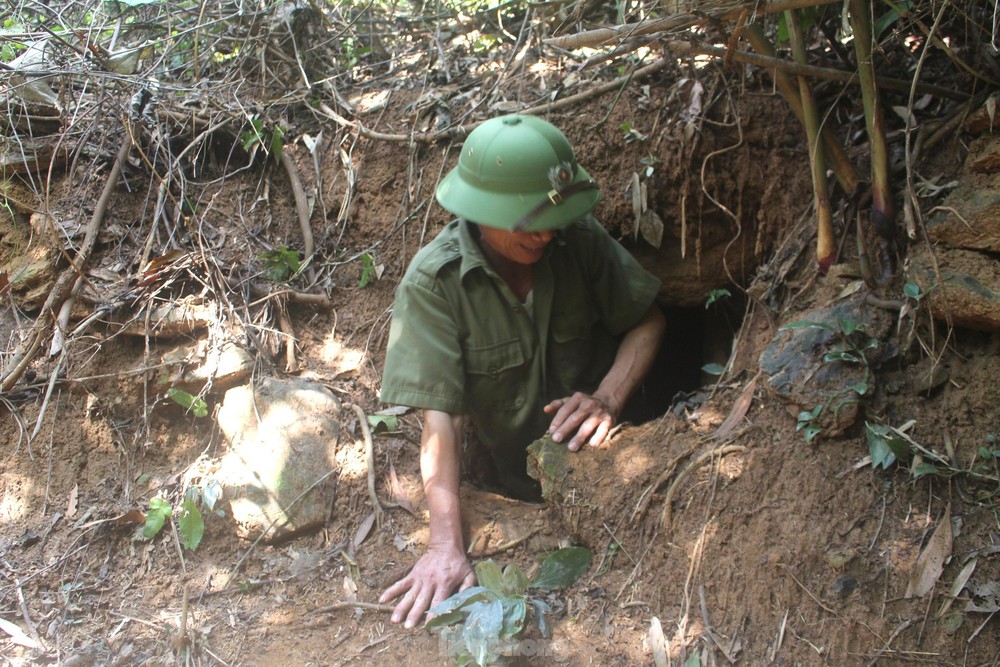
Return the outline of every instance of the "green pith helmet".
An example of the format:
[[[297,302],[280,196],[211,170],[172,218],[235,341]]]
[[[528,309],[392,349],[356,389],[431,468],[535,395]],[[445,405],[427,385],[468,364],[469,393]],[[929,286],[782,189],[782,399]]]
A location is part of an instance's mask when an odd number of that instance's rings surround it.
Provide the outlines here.
[[[511,231],[541,231],[557,229],[583,217],[593,209],[600,197],[597,185],[586,171],[578,165],[568,140],[555,126],[534,116],[512,115],[488,120],[472,131],[465,141],[456,167],[446,175],[436,190],[436,198],[443,207],[454,214],[472,222]]]

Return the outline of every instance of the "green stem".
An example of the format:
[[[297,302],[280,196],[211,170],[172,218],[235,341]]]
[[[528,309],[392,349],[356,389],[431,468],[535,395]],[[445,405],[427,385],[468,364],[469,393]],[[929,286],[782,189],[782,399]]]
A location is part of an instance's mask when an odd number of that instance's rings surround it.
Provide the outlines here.
[[[875,79],[872,52],[873,35],[871,25],[871,0],[848,0],[849,18],[854,36],[853,40],[857,59],[866,123],[870,146],[872,175],[872,203],[871,222],[880,236],[886,239],[894,239],[896,232],[896,214],[891,187],[887,145],[881,100]]]
[[[820,132],[826,156],[841,187],[848,196],[854,196],[859,188],[860,178],[856,169],[841,145],[830,130],[824,125]],[[774,69],[772,74],[776,87],[800,122],[805,123],[803,108],[798,88],[788,73],[782,70]],[[760,24],[754,23],[745,26],[744,33],[752,48],[761,55],[772,58],[776,57],[776,50],[766,36]]]
[[[815,100],[806,77],[798,76],[798,90],[802,108],[802,115],[808,138],[810,165],[817,219],[817,259],[821,272],[826,272],[836,259],[836,249],[832,221],[832,210],[829,197],[823,147],[820,140],[821,126]],[[807,64],[808,58],[797,9],[784,12],[794,59],[801,64]]]

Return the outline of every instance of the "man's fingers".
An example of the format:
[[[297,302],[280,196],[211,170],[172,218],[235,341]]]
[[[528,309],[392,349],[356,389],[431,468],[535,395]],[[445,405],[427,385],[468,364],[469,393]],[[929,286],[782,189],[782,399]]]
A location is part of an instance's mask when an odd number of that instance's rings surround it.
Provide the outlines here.
[[[602,444],[606,440],[611,428],[611,419],[605,419],[600,422],[595,431],[588,444],[593,447],[596,447]]]
[[[431,593],[424,589],[415,598],[406,620],[405,626],[407,629],[415,627],[420,621],[425,611],[429,608],[431,599]]]
[[[387,589],[381,596],[379,599],[380,603],[386,603],[394,599],[407,590],[412,586],[412,585],[407,577],[398,581]]]

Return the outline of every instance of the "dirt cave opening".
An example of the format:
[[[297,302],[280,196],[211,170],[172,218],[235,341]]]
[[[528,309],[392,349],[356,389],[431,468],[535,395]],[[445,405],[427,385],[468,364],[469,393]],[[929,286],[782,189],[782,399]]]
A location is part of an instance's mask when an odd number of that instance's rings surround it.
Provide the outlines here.
[[[705,306],[660,306],[668,323],[661,346],[653,366],[633,401],[636,405],[632,413],[625,417],[634,424],[658,418],[678,405],[692,400],[704,388],[715,382],[728,360],[741,324],[744,311],[743,299],[734,294]]]

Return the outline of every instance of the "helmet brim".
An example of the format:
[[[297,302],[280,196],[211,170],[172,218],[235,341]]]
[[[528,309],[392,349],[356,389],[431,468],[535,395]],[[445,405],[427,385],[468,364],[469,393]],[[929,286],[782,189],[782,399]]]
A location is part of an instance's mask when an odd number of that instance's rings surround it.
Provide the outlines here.
[[[436,200],[448,211],[471,222],[510,231],[517,227],[519,231],[533,232],[559,229],[581,219],[592,211],[601,197],[598,188],[588,189],[575,193],[556,203],[536,211],[542,203],[548,201],[553,188],[523,192],[502,192],[473,187],[467,182],[462,182],[457,167],[447,174],[436,189]],[[572,184],[593,180],[590,175],[578,164]],[[516,225],[534,211],[526,224]]]

